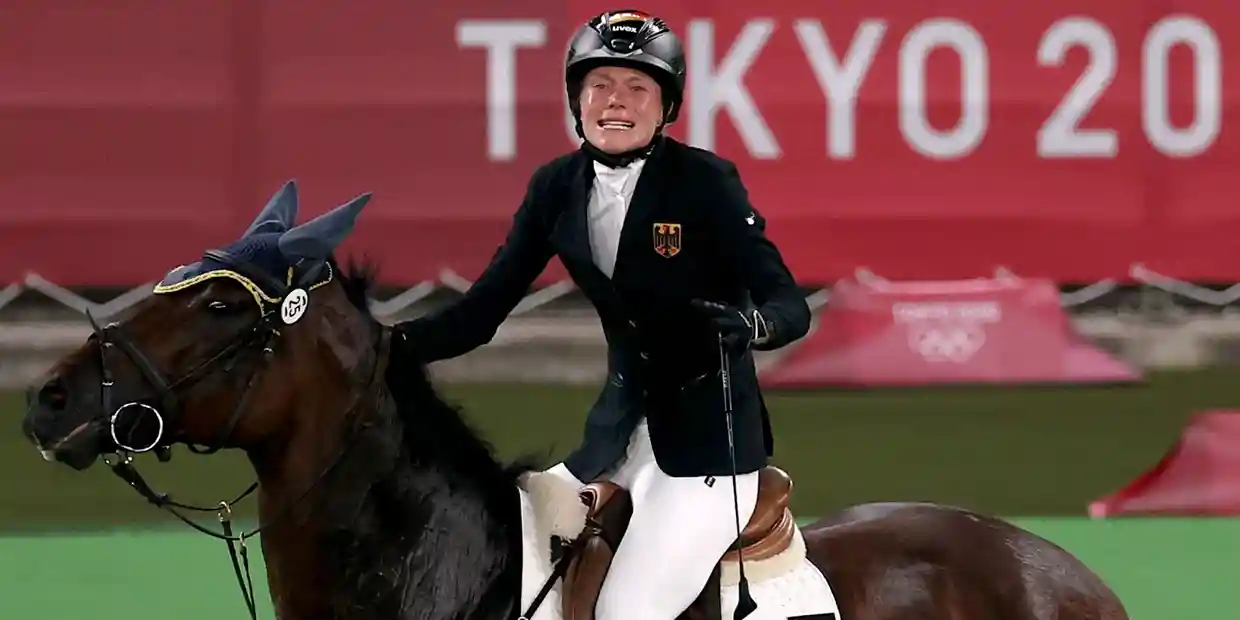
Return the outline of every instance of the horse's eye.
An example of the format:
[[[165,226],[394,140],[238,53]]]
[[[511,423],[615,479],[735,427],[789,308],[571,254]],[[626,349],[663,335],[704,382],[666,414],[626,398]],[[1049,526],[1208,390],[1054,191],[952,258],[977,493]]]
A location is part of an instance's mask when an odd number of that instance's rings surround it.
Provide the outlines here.
[[[215,313],[227,313],[236,309],[235,305],[227,302],[216,300],[212,300],[207,305],[208,309]]]

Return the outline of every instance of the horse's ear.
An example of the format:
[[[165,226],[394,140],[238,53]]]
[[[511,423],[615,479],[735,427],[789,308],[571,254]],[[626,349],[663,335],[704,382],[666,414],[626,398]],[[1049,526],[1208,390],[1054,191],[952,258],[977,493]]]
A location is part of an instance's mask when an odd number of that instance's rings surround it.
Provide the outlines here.
[[[318,260],[326,260],[351,232],[362,209],[370,201],[371,193],[365,193],[338,207],[310,221],[293,228],[282,235],[278,242],[279,248],[286,258],[293,260],[305,259]]]
[[[276,192],[241,237],[246,237],[260,233],[284,233],[294,226],[298,210],[298,192],[295,180],[289,180]]]

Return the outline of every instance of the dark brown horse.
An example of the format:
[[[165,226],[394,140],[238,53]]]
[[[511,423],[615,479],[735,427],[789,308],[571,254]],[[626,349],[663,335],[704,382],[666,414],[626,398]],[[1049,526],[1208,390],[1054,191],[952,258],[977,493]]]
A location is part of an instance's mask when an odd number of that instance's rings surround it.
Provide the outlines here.
[[[576,489],[562,489],[532,468],[498,462],[491,449],[435,391],[423,367],[388,349],[388,331],[367,312],[367,270],[340,271],[332,255],[365,204],[365,196],[300,226],[294,225],[298,195],[290,183],[276,195],[240,240],[174,271],[121,323],[98,325],[86,343],[62,359],[32,391],[23,432],[45,457],[82,470],[104,455],[106,463],[149,500],[173,511],[178,506],[145,486],[128,455],[148,451],[167,459],[177,442],[207,452],[227,447],[246,451],[257,474],[262,544],[273,605],[282,619],[514,619],[537,599],[536,619],[592,617],[593,596],[606,573],[609,550],[622,536],[628,513],[626,492],[608,484],[591,485],[582,495],[592,507],[587,527]],[[747,581],[741,582],[731,553],[685,618],[716,618],[735,606],[743,582],[759,608],[750,618],[833,618],[843,620],[1119,620],[1128,618],[1116,596],[1090,570],[1058,546],[1005,522],[954,508],[925,504],[866,504],[798,530],[786,509],[790,481],[773,467],[763,472],[760,506],[742,538]],[[540,596],[554,556],[566,579]],[[552,547],[553,534],[574,543]],[[233,560],[243,587],[243,563]]]

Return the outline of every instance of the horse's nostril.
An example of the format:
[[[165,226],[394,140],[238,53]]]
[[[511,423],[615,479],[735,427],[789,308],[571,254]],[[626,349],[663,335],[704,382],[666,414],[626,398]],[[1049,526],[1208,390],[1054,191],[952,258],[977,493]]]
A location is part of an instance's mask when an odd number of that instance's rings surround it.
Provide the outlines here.
[[[68,402],[68,392],[63,386],[58,379],[52,379],[45,384],[39,391],[37,397],[39,404],[50,409],[58,411],[64,409]]]

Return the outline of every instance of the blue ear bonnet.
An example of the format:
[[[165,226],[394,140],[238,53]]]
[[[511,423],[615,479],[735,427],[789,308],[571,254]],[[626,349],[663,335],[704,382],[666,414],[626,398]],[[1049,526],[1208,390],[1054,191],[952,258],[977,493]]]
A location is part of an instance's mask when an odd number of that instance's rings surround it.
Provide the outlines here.
[[[300,260],[298,264],[291,264],[278,247],[279,233],[263,233],[238,240],[219,249],[208,251],[201,261],[178,267],[170,272],[155,287],[154,294],[165,294],[183,290],[214,278],[229,278],[241,284],[253,295],[260,308],[266,311],[271,306],[278,306],[287,293],[295,288],[303,288],[309,292],[329,283],[334,276],[330,262]]]
[[[331,264],[332,253],[352,229],[358,215],[371,196],[365,194],[315,219],[300,225],[294,225],[297,209],[297,188],[291,180],[278,191],[241,238],[218,249],[208,250],[200,261],[173,269],[154,288],[154,294],[167,294],[183,290],[214,278],[227,278],[236,281],[249,291],[263,312],[278,306],[289,293],[297,289],[311,291],[331,282],[334,275]]]

